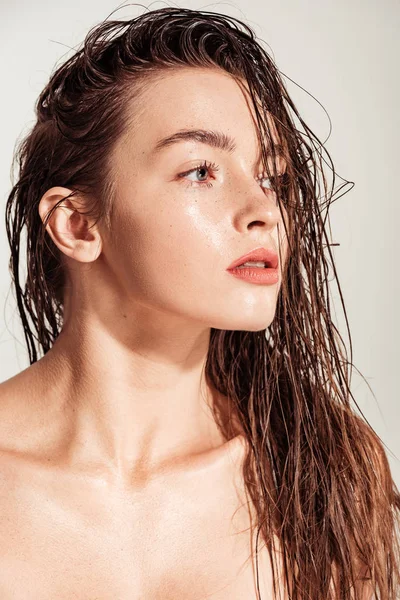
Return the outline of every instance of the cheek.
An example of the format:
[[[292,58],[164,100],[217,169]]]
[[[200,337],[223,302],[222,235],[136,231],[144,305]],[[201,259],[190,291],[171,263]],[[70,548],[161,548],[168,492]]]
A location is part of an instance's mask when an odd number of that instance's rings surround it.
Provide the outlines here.
[[[121,263],[125,273],[142,285],[151,286],[152,281],[160,283],[163,279],[174,280],[185,279],[197,268],[204,270],[204,260],[211,258],[204,255],[211,246],[212,233],[210,219],[200,212],[200,200],[185,205],[178,196],[167,197],[160,195],[151,202],[147,199],[140,211],[136,209],[120,211],[114,225],[115,234],[113,244],[116,254],[113,260]]]

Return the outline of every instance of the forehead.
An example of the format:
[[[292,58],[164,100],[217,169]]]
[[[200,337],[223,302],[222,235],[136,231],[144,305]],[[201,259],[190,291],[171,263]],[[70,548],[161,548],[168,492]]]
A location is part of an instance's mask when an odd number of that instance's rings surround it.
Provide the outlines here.
[[[200,133],[197,140],[209,142],[216,147],[241,147],[246,151],[259,146],[257,121],[253,105],[245,84],[239,83],[230,75],[220,69],[204,68],[199,67],[168,70],[152,76],[143,88],[140,99],[137,95],[129,108],[134,118],[133,127],[135,141],[153,150],[174,143],[173,139],[176,134],[183,139],[183,131],[197,130],[215,132],[200,140]],[[278,154],[283,152],[283,147],[271,115],[267,114],[268,127],[271,142],[264,137],[265,148],[270,148],[272,142]]]

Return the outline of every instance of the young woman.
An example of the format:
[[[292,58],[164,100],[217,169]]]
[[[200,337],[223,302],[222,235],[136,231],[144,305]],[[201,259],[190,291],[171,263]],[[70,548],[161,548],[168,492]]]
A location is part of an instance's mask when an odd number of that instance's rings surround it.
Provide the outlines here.
[[[11,252],[10,264],[31,365],[0,385],[1,511],[0,595],[3,600],[97,599],[106,600],[240,600],[282,598],[302,600],[395,599],[399,579],[397,527],[400,501],[379,436],[352,410],[347,356],[342,340],[330,317],[328,255],[333,264],[323,214],[333,196],[323,172],[323,146],[300,117],[283,84],[277,68],[246,24],[221,14],[177,8],[149,11],[129,21],[106,21],[89,32],[81,49],[56,70],[37,102],[37,122],[18,148],[19,176],[7,200],[6,219]],[[27,266],[26,282],[20,282],[19,266],[23,259]],[[21,255],[20,242],[26,228],[26,259]],[[293,114],[303,126],[304,134],[294,125]]]

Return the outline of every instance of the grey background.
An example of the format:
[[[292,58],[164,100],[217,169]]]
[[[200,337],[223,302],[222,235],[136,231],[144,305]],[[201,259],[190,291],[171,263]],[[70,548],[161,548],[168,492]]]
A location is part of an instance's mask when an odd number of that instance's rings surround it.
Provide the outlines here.
[[[311,0],[270,2],[263,0],[236,0],[236,2],[204,4],[197,2],[185,2],[174,5],[220,12],[234,16],[247,22],[271,48],[279,69],[316,98],[318,102],[299,87],[285,79],[290,94],[305,121],[323,143],[328,138],[331,126],[324,110],[329,114],[333,129],[326,144],[339,176],[355,182],[355,187],[331,206],[332,241],[339,243],[333,250],[352,335],[354,365],[365,377],[377,399],[355,369],[351,387],[359,406],[385,444],[394,479],[400,488],[399,396],[398,386],[399,360],[398,341],[400,337],[398,257],[400,253],[399,231],[400,219],[398,184],[399,163],[399,79],[398,72],[400,15],[399,2],[390,1]],[[88,29],[107,17],[119,4],[109,0],[71,0],[67,3],[43,1],[14,0],[0,5],[0,42],[3,70],[2,74],[0,160],[1,217],[0,226],[0,382],[28,367],[29,363],[7,266],[9,253],[4,222],[5,202],[11,187],[10,171],[15,141],[33,125],[34,103],[56,63],[63,61],[71,55],[69,48],[79,45]],[[338,325],[346,344],[348,340],[336,285],[331,285]],[[118,19],[135,16],[145,9],[128,5],[111,17]],[[151,10],[174,3],[154,2],[144,5]]]

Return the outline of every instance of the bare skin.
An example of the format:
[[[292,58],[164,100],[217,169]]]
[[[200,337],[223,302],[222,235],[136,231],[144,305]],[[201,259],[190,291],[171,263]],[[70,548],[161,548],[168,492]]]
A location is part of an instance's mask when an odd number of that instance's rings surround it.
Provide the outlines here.
[[[49,353],[35,364],[0,385],[1,537],[0,597],[5,600],[33,599],[134,600],[239,600],[257,598],[255,565],[252,561],[254,513],[246,495],[240,471],[247,443],[234,420],[227,439],[215,422],[209,407],[218,395],[203,377],[211,328],[256,331],[267,328],[273,320],[280,283],[264,287],[240,281],[225,271],[232,261],[258,246],[271,247],[285,258],[287,249],[281,215],[273,191],[260,185],[256,160],[259,152],[254,117],[241,87],[230,77],[218,71],[186,69],[150,84],[138,117],[114,149],[110,159],[117,183],[111,235],[102,224],[89,230],[90,220],[72,209],[83,208],[79,196],[65,200],[46,228],[63,255],[69,278],[65,296],[65,327]],[[194,141],[181,142],[154,153],[157,140],[187,127],[221,131],[235,138],[237,148],[231,153]],[[261,598],[272,598],[269,560],[259,540],[259,570]],[[208,176],[213,187],[200,184],[199,171],[183,177],[177,176],[205,161],[219,164],[218,172]],[[41,218],[69,189],[54,186],[44,194],[39,207]]]
[[[85,600],[139,599],[144,600],[204,600],[240,600],[244,598],[258,598],[255,559],[255,513],[243,484],[241,468],[246,446],[245,438],[239,435],[217,447],[175,461],[173,466],[166,464],[149,478],[139,473],[130,487],[107,476],[101,463],[71,463],[68,455],[65,438],[54,431],[64,426],[62,418],[44,412],[37,398],[30,396],[31,406],[26,403],[27,394],[12,395],[29,381],[32,368],[0,385],[2,434],[0,458],[1,488],[0,508],[3,518],[0,522],[2,545],[0,553],[0,597],[5,600],[24,600],[28,594],[31,600],[70,600],[74,598]],[[259,539],[258,554],[260,598],[272,598],[272,582],[269,558],[263,543]]]

